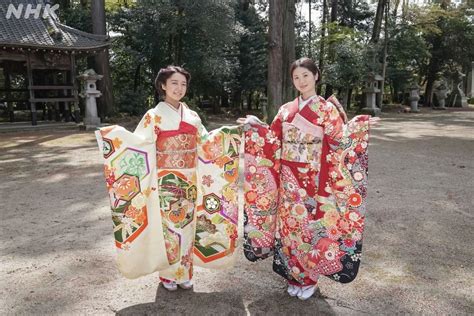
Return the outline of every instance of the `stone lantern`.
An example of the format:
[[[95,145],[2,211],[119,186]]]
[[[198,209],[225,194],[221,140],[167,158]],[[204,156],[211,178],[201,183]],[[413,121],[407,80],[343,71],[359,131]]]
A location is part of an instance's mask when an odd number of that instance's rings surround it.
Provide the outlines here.
[[[408,101],[410,102],[410,106],[411,110],[409,111],[416,113],[420,112],[418,108],[418,101],[420,100],[419,91],[420,87],[415,83],[413,83],[409,88],[409,94]]]
[[[376,86],[378,86],[378,81],[384,80],[381,76],[376,74],[370,74],[367,78],[367,85],[363,92],[364,92],[366,97],[365,103],[366,107],[362,109],[362,112],[370,115],[375,116],[379,115],[381,111],[376,105],[376,94],[380,92],[380,89]]]
[[[102,75],[98,75],[93,69],[89,69],[79,76],[78,77],[83,83],[83,90],[80,96],[86,99],[86,105],[84,123],[86,129],[98,127],[101,123],[97,113],[97,107],[96,98],[99,98],[102,94],[97,88],[96,82],[104,77]]]

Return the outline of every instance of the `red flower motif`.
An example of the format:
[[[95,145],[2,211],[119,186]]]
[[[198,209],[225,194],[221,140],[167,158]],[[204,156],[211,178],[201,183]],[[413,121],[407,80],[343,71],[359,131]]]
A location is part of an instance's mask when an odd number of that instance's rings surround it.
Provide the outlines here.
[[[337,227],[333,226],[329,228],[328,227],[327,233],[328,237],[332,240],[338,240],[341,236],[341,234]]]
[[[116,181],[115,176],[112,172],[106,179],[106,181],[108,185],[109,186],[114,185],[112,184]]]
[[[348,248],[354,248],[356,243],[353,239],[344,239],[343,242],[344,246]]]
[[[232,240],[236,240],[238,237],[237,233],[232,233],[234,234],[230,235],[230,239]]]
[[[291,231],[295,231],[299,229],[300,226],[298,221],[293,217],[287,217],[285,221],[287,225]]]
[[[248,203],[252,203],[252,205],[255,201],[257,197],[257,193],[254,191],[248,191],[245,195],[246,200]]]
[[[352,164],[357,161],[357,156],[350,156],[349,158],[349,162]]]
[[[362,197],[358,193],[354,193],[350,195],[349,198],[348,202],[350,206],[357,207],[361,205],[362,201]]]
[[[352,222],[348,221],[347,220],[342,218],[337,221],[337,227],[339,231],[343,234],[349,234],[352,230],[353,226]]]

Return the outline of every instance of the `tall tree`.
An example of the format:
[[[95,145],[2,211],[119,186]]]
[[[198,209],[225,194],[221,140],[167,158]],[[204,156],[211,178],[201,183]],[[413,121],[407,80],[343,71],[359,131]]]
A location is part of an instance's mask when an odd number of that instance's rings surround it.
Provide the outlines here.
[[[293,97],[292,82],[289,73],[289,68],[291,63],[295,58],[295,15],[296,11],[295,6],[295,0],[289,0],[285,1],[277,0],[269,0],[269,52],[267,92],[268,96],[268,119],[271,120],[275,116],[280,105]]]
[[[283,78],[283,91],[282,96],[283,102],[287,102],[294,97],[294,91],[292,83],[292,79],[289,74],[290,65],[295,59],[295,16],[296,12],[295,5],[295,0],[288,0],[284,2],[284,15],[283,19],[282,42],[282,62],[281,62]]]
[[[239,63],[238,38],[242,31],[245,34],[245,28],[241,28],[236,20],[234,4],[229,1],[204,0],[196,1],[170,1],[143,0],[128,4],[129,8],[118,8],[110,14],[110,29],[119,35],[113,38],[113,50],[114,90],[119,107],[127,111],[142,113],[145,108],[153,103],[153,79],[161,68],[173,62],[183,66],[191,72],[192,79],[187,98],[190,105],[208,99],[214,106],[218,102],[226,103],[228,94],[232,92],[238,72]],[[138,89],[133,94],[129,92],[132,81],[136,81]],[[130,75],[135,73],[138,80],[133,80]],[[262,64],[267,64],[263,59]]]
[[[433,93],[434,83],[438,77],[439,72],[443,63],[444,56],[443,41],[443,35],[442,31],[445,25],[446,18],[443,13],[436,21],[436,25],[442,32],[434,32],[427,37],[428,42],[430,45],[430,49],[431,57],[427,69],[428,69],[426,78],[425,99],[424,105],[429,107],[433,105]],[[447,11],[450,0],[441,0],[440,8],[444,11]]]
[[[321,76],[323,76],[324,70],[325,55],[326,33],[327,26],[328,8],[328,0],[322,0],[322,5],[323,5],[322,9],[321,22],[320,44],[319,59],[319,67]],[[321,95],[322,85],[318,85],[317,89],[317,93]]]
[[[377,10],[376,13],[370,41],[371,45],[372,45],[374,54],[373,55],[374,60],[369,62],[374,64],[372,66],[376,72],[379,72],[378,68],[378,64],[377,51],[376,47],[379,41],[381,31],[382,23],[384,19],[385,12],[385,8],[388,0],[378,0]],[[381,88],[381,91],[377,93],[376,98],[376,102],[377,106],[381,107],[383,93],[385,92]],[[383,83],[386,78],[382,78],[382,87],[384,86]],[[384,69],[381,71],[383,72],[386,70]],[[385,55],[382,57],[385,59]],[[385,65],[385,61],[383,62]]]
[[[379,41],[381,30],[382,23],[384,15],[386,5],[388,0],[378,0],[378,2],[376,14],[375,18],[372,32],[371,43],[375,44]]]
[[[377,95],[377,104],[381,109],[383,105],[383,98],[385,87],[386,72],[387,66],[388,60],[387,62],[388,53],[389,31],[389,22],[390,4],[390,0],[387,0],[386,6],[385,7],[384,35],[384,45],[382,59],[382,79],[380,88],[381,92]]]
[[[338,0],[331,0],[331,5],[330,20],[332,28],[331,29],[333,33],[336,30],[335,25],[337,24],[338,8]],[[336,51],[334,46],[331,42],[328,48],[328,61],[331,62],[335,60],[336,56]],[[326,84],[325,96],[326,98],[333,94],[334,87],[330,84]],[[332,35],[331,33],[328,35]]]
[[[277,0],[269,0],[269,49],[268,70],[267,93],[268,97],[267,116],[268,114],[267,120],[272,120],[276,114],[280,105],[283,103],[283,73],[281,64],[283,51],[282,47],[283,35],[282,33],[283,27],[282,23],[284,15],[283,8],[283,1]]]
[[[95,56],[95,67],[97,72],[103,76],[102,80],[98,82],[98,86],[102,93],[103,94],[98,103],[99,107],[99,112],[102,119],[106,116],[115,112],[114,100],[112,90],[112,83],[110,71],[109,56],[108,49],[100,52]],[[92,25],[93,34],[105,35],[107,34],[106,30],[105,7],[105,0],[93,0],[91,3]]]
[[[232,91],[232,100],[236,108],[242,106],[242,93],[247,94],[247,99],[251,102],[247,102],[247,106],[251,105],[252,99],[252,95],[257,95],[257,97],[265,92],[266,87],[267,65],[267,30],[262,16],[260,16],[255,7],[250,5],[250,0],[246,0],[236,5],[236,19],[239,24],[241,29],[237,43],[238,49],[238,62],[234,63],[236,76],[235,80],[230,82],[230,87]]]

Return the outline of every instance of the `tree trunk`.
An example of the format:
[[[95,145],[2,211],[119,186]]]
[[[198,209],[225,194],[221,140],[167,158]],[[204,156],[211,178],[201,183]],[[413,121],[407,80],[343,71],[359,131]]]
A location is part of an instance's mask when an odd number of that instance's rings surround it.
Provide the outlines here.
[[[433,107],[434,105],[433,100],[433,96],[434,80],[428,80],[426,86],[425,93],[425,97],[424,106],[427,107]]]
[[[289,0],[284,2],[284,6],[283,11],[284,16],[283,20],[282,41],[282,60],[281,67],[282,65],[283,87],[282,98],[283,102],[287,102],[291,100],[295,96],[292,83],[292,79],[289,73],[290,68],[291,64],[295,59],[295,15],[296,11],[295,6],[295,0]]]
[[[382,74],[382,79],[380,88],[381,92],[377,94],[377,104],[380,109],[384,108],[383,107],[383,99],[385,87],[385,81],[387,65],[388,49],[389,34],[388,31],[388,21],[390,6],[390,0],[385,0],[387,1],[386,5],[384,27],[384,49],[383,53]]]
[[[442,40],[443,34],[437,34],[432,40],[430,49],[431,57],[429,62],[428,71],[426,79],[425,99],[424,106],[431,107],[433,106],[433,95],[434,81],[438,78],[438,74],[443,64],[443,56],[439,54],[439,50],[442,45]],[[443,0],[440,6],[443,10],[447,10],[449,2],[449,0]],[[437,22],[437,25],[441,28],[444,19],[440,18]]]
[[[312,0],[309,0],[308,3],[309,14],[308,21],[309,19],[308,30],[308,57],[311,58],[312,58],[312,18],[311,14],[312,8]]]
[[[348,90],[348,94],[347,101],[346,110],[349,110],[351,107],[351,101],[353,90],[353,88],[349,88]]]
[[[98,88],[102,93],[102,97],[98,99],[98,109],[101,117],[103,120],[106,116],[115,112],[115,108],[114,103],[112,89],[112,82],[110,72],[109,55],[108,50],[102,50],[95,57],[95,68],[98,73],[104,76],[102,80],[98,81]],[[95,0],[91,2],[91,6],[93,34],[106,35],[105,6],[105,0]]]
[[[374,43],[374,44],[378,42],[380,36],[381,30],[382,21],[384,16],[385,7],[387,0],[379,0],[378,3],[376,14],[373,27],[371,41],[369,42]]]
[[[267,120],[272,121],[277,112],[279,107],[283,102],[283,92],[282,85],[283,87],[282,58],[282,30],[283,12],[282,1],[278,0],[269,0],[269,44],[268,79],[267,83],[268,95],[268,100],[267,111],[268,115]]]
[[[320,42],[319,63],[319,68],[321,76],[322,78],[323,74],[324,68],[325,49],[326,27],[328,12],[327,0],[322,0],[323,2],[323,8],[321,26]],[[322,90],[322,86],[320,83],[317,88],[317,94],[320,95]],[[323,79],[321,78],[320,78],[321,81]]]
[[[234,92],[232,96],[232,106],[234,109],[238,109],[241,114],[243,111],[243,109],[241,107],[242,91],[240,89],[235,91]]]
[[[250,91],[247,96],[247,110],[252,110],[252,97],[253,93],[254,92]]]
[[[342,92],[342,104],[344,109],[346,110],[348,109],[348,105],[349,101],[348,102],[350,95],[350,89],[348,88],[344,88]]]
[[[337,20],[337,11],[338,1],[336,0],[331,0],[331,23],[336,22]],[[333,61],[335,59],[335,55],[336,53],[332,44],[329,47],[329,54],[328,58],[329,62]],[[333,86],[328,84],[329,85],[326,85],[325,97],[327,98],[333,94]]]
[[[395,19],[397,15],[398,9],[400,2],[400,0],[395,0],[393,9],[392,14],[391,13],[393,19],[395,20]]]

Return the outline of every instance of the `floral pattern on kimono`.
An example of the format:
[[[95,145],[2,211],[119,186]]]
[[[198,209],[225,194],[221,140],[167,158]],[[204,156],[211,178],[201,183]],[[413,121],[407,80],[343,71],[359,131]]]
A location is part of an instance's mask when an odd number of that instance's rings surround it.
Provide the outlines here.
[[[155,108],[147,112],[133,134],[118,126],[103,128],[96,135],[105,160],[104,167],[108,192],[110,197],[118,266],[124,277],[133,278],[159,271],[162,278],[182,283],[192,278],[194,264],[208,268],[224,268],[233,264],[235,257],[235,244],[238,221],[238,196],[237,191],[240,139],[241,129],[237,127],[225,127],[208,133],[202,125],[198,115],[183,105],[178,112],[165,103],[159,103]]]
[[[367,180],[368,115],[357,116],[349,122],[334,96],[327,100],[317,97],[299,110],[298,99],[282,106],[271,126],[249,126],[245,132],[245,164],[244,251],[247,258],[253,261],[274,255],[273,269],[291,283],[304,285],[315,284],[321,274],[343,283],[353,281],[359,268],[364,223]],[[259,203],[255,197],[270,196],[273,204]]]

